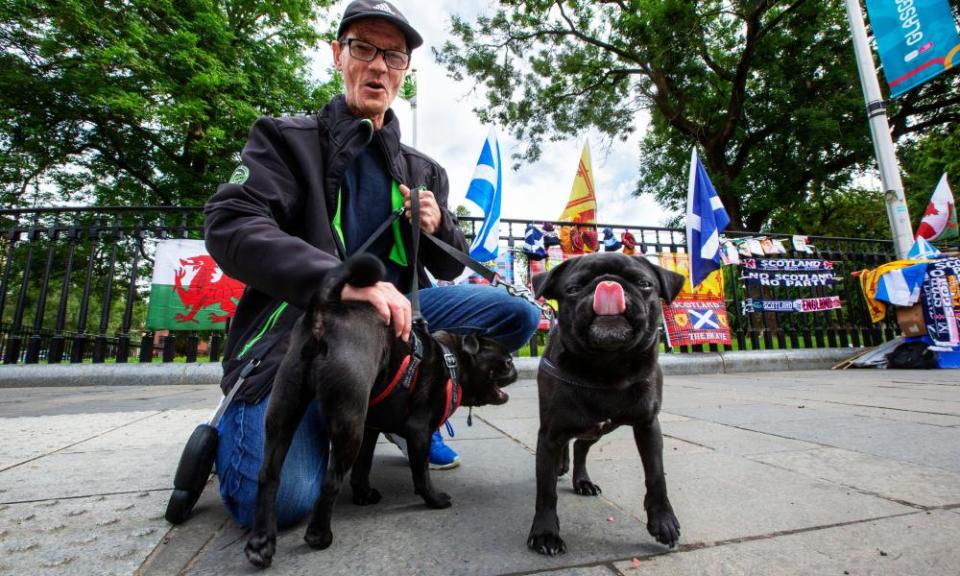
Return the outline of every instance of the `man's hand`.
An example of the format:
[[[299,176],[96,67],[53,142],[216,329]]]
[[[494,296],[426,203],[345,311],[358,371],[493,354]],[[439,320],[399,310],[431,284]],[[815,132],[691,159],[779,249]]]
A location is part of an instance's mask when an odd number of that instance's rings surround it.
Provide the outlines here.
[[[439,229],[442,218],[442,213],[434,195],[430,190],[421,190],[419,193],[420,207],[420,219],[421,229],[425,232],[432,235]],[[406,185],[400,184],[399,189],[404,196],[404,202],[405,214],[409,221],[412,217],[411,211],[410,190]]]
[[[412,314],[410,301],[402,294],[396,288],[393,284],[381,281],[372,286],[362,288],[358,288],[348,284],[344,286],[341,292],[341,301],[366,301],[373,305],[384,320],[386,325],[393,327],[396,336],[401,338],[405,342],[409,340]]]

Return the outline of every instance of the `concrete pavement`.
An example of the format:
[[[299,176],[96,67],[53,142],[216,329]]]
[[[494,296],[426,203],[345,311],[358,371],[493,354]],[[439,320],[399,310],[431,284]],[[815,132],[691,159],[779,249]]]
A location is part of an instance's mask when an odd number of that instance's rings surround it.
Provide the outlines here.
[[[956,575],[960,561],[960,382],[958,371],[817,370],[667,376],[664,401],[665,465],[671,499],[682,526],[681,545],[672,552],[654,542],[644,528],[642,468],[628,429],[620,429],[594,446],[589,462],[592,478],[604,489],[600,498],[574,495],[568,477],[561,478],[558,513],[569,553],[548,559],[525,549],[534,503],[534,455],[537,419],[535,382],[526,379],[510,387],[510,403],[473,411],[474,427],[467,427],[463,409],[453,418],[457,436],[448,442],[463,455],[461,468],[433,474],[435,483],[454,497],[454,506],[442,511],[427,510],[413,491],[407,464],[394,447],[384,444],[378,451],[371,482],[385,495],[380,505],[364,508],[351,505],[346,487],[334,517],[334,543],[327,551],[313,552],[302,542],[303,524],[281,534],[271,574],[357,574],[619,576],[655,574],[859,574]],[[210,385],[0,388],[0,574],[171,574],[210,575],[255,573],[243,557],[244,531],[229,520],[218,503],[213,479],[191,521],[172,529],[162,518],[179,452],[196,423],[210,414],[220,394]]]

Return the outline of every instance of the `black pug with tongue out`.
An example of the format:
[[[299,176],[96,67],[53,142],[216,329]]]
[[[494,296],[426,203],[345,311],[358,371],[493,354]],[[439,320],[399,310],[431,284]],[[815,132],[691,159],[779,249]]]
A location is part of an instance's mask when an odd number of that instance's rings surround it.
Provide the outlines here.
[[[622,425],[632,425],[643,466],[647,493],[644,500],[648,531],[658,541],[673,548],[679,538],[680,526],[668,499],[662,460],[662,436],[658,419],[662,394],[662,373],[658,363],[659,324],[661,316],[661,300],[670,303],[681,290],[685,277],[650,263],[642,256],[629,256],[618,253],[598,253],[567,260],[550,271],[532,278],[537,296],[558,300],[558,322],[552,330],[538,372],[540,421],[536,457],[537,494],[535,515],[527,543],[532,550],[551,556],[567,551],[559,532],[557,509],[557,478],[569,469],[569,442],[574,439],[573,490],[580,495],[598,495],[602,491],[588,476],[585,462],[589,448],[603,436]]]

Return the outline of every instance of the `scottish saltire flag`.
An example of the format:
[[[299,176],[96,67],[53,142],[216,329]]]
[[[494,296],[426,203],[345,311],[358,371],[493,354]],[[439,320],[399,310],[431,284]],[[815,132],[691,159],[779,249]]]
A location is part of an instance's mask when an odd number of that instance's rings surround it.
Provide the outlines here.
[[[954,199],[948,182],[946,173],[944,173],[934,192],[917,229],[917,238],[923,238],[930,241],[954,239],[958,237],[958,221]]]
[[[466,198],[478,206],[483,212],[484,220],[470,248],[470,256],[479,261],[484,262],[497,259],[499,249],[499,228],[501,209],[502,181],[500,152],[495,130],[491,127],[478,161]]]
[[[928,80],[956,66],[960,60],[960,38],[949,0],[867,0],[866,5],[885,77],[892,97],[897,97]]]
[[[921,289],[927,269],[929,263],[922,263],[911,266],[889,271],[882,275],[878,283],[875,299],[899,306],[911,306],[919,300]]]
[[[907,254],[907,259],[918,259],[935,258],[942,255],[940,251],[921,236],[915,240],[915,242]]]
[[[692,151],[689,180],[686,224],[687,248],[689,254],[691,286],[695,289],[711,272],[719,268],[721,263],[719,234],[729,225],[730,220],[701,162],[700,163],[695,146]]]

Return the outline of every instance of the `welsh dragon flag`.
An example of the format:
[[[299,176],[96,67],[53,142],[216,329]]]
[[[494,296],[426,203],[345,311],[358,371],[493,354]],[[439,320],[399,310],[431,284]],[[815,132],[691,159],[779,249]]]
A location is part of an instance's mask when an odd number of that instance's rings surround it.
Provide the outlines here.
[[[174,239],[159,241],[155,258],[147,318],[147,328],[151,330],[224,330],[228,318],[232,317],[244,288],[243,284],[225,275],[207,252],[202,240]]]
[[[958,237],[958,221],[954,199],[948,183],[946,173],[944,173],[936,188],[926,209],[923,217],[917,229],[917,238],[923,237],[927,241],[954,239]]]

